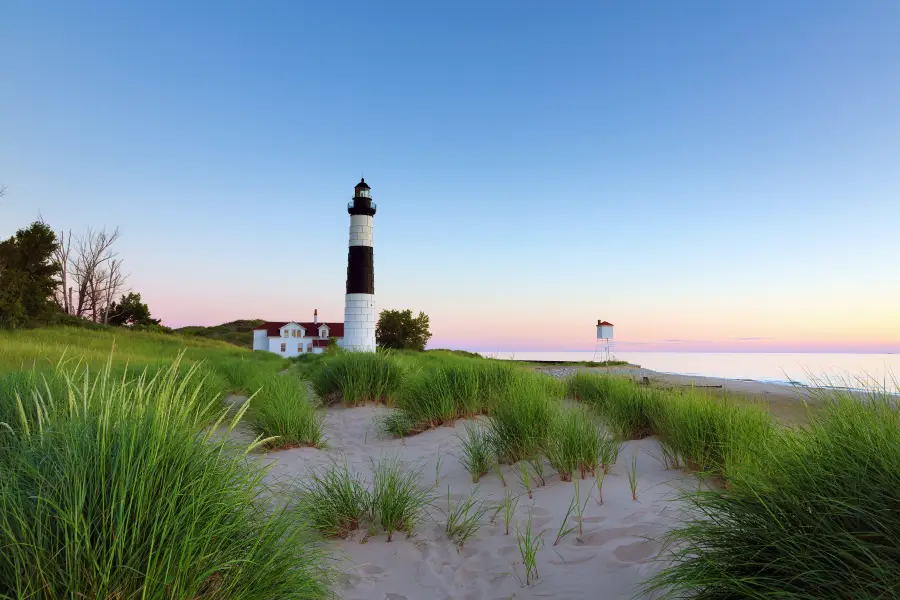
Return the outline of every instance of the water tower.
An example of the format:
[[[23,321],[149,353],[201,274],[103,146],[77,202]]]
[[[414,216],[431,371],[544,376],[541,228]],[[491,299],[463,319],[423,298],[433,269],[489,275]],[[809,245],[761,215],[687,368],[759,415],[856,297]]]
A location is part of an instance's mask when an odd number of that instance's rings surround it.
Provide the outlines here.
[[[601,356],[605,355],[605,361],[609,362],[613,335],[614,325],[608,321],[598,320],[596,328],[596,334],[597,332],[593,361],[595,361],[598,349],[601,351]]]

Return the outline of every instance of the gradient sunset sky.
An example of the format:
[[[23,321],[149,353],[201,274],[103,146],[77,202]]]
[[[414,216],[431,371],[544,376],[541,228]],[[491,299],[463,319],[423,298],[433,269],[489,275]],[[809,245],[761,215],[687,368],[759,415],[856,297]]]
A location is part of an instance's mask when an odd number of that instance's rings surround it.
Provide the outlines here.
[[[431,316],[434,347],[498,350],[592,350],[596,319],[613,321],[620,350],[660,350],[900,352],[900,2],[727,1],[700,2],[6,2],[0,13],[0,179],[9,189],[0,203],[0,236],[7,237],[40,215],[57,230],[118,225],[131,286],[167,325],[214,324],[238,318],[309,319],[315,307],[326,320],[342,320],[349,218],[345,209],[354,185],[364,174],[379,208],[375,221],[376,306],[422,310]]]

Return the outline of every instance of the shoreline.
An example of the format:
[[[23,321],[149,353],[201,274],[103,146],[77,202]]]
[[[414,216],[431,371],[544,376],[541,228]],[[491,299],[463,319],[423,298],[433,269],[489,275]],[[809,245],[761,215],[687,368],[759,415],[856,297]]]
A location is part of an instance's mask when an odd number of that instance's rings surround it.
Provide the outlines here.
[[[763,402],[768,405],[771,413],[781,422],[787,424],[796,424],[808,421],[810,410],[815,411],[819,401],[810,394],[815,389],[808,386],[766,382],[748,379],[733,379],[718,377],[661,372],[635,365],[604,367],[587,367],[570,363],[542,366],[532,366],[534,370],[556,377],[565,378],[579,371],[591,373],[625,376],[653,387],[668,389],[685,389],[694,388],[745,403]]]

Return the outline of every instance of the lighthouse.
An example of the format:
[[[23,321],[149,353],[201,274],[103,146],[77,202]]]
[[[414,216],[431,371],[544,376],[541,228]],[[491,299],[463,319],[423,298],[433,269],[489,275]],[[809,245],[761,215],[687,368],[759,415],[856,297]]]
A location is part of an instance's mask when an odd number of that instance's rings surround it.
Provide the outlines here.
[[[351,351],[374,352],[376,348],[375,331],[376,326],[374,296],[373,227],[373,219],[376,212],[376,205],[372,203],[370,186],[363,179],[354,187],[354,197],[348,207],[350,218],[350,232],[346,291],[343,348]]]

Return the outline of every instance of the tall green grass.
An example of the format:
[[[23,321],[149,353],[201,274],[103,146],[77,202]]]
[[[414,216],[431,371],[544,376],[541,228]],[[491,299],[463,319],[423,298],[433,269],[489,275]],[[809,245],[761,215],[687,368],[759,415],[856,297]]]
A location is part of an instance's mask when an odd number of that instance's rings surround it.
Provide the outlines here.
[[[351,472],[348,465],[333,464],[325,468],[311,469],[305,476],[297,480],[298,495],[297,504],[299,509],[319,532],[328,537],[344,538],[360,528],[370,513],[372,503],[371,494],[360,475]]]
[[[685,392],[660,395],[649,409],[653,430],[658,434],[667,466],[682,467],[692,471],[726,477],[742,465],[755,459],[772,440],[775,434],[775,422],[763,405],[737,405],[725,398],[716,397],[704,392],[690,390]]]
[[[514,366],[496,362],[457,358],[452,356],[430,357],[430,364],[411,374],[404,383],[397,398],[397,408],[413,423],[416,430],[423,430],[459,419],[485,413],[508,389],[512,384],[523,376],[524,371],[517,370]]]
[[[559,474],[562,481],[571,481],[574,473],[579,472],[582,478],[589,472],[595,475],[601,459],[606,441],[604,433],[586,409],[580,407],[562,409],[554,417],[544,445],[544,451],[551,465]]]
[[[324,424],[324,416],[315,399],[311,397],[305,384],[289,373],[269,376],[251,399],[249,414],[250,425],[257,434],[271,440],[266,446],[274,448],[286,448],[302,446],[323,447],[325,443]]]
[[[495,464],[495,453],[491,437],[488,431],[484,425],[475,423],[465,423],[465,435],[456,435],[459,442],[457,458],[471,476],[473,483],[477,483],[481,476],[488,474]]]
[[[895,399],[882,390],[865,399],[834,391],[821,412],[810,413],[810,424],[800,429],[782,431],[758,449],[754,460],[744,462],[730,474],[730,490],[715,488],[687,494],[683,500],[691,507],[691,518],[670,536],[669,566],[644,585],[645,593],[658,592],[665,598],[723,599],[728,598],[840,599],[897,598],[900,592],[900,420]]]
[[[0,471],[0,596],[38,599],[79,598],[310,599],[327,597],[324,554],[301,520],[282,506],[273,504],[261,483],[265,470],[251,463],[224,437],[213,437],[214,427],[200,428],[219,399],[204,397],[196,366],[183,371],[177,359],[170,367],[132,377],[116,375],[112,360],[102,370],[62,366],[52,375],[65,384],[64,393],[53,387],[27,395],[15,394],[20,420],[0,427],[0,436],[5,436]],[[243,415],[239,412],[228,424],[232,429]]]
[[[568,391],[572,396],[594,408],[610,428],[622,439],[639,439],[651,434],[652,430],[648,409],[655,400],[658,391],[637,386],[627,377],[593,374],[578,372],[568,382]]]
[[[406,532],[408,537],[422,517],[426,508],[430,506],[436,498],[433,492],[436,484],[427,487],[422,485],[421,480],[422,469],[421,465],[406,466],[398,457],[391,457],[372,462],[373,475],[371,505],[371,511],[374,522],[387,533],[387,542],[391,541],[395,531]]]
[[[327,401],[338,401],[347,406],[354,406],[367,402],[380,402],[390,405],[406,375],[404,366],[389,353],[374,353],[347,352],[328,357],[317,364],[311,377],[317,393]]]
[[[510,386],[492,408],[489,423],[489,435],[497,456],[501,462],[512,463],[541,455],[559,407],[559,399],[553,397],[552,392],[540,376],[520,378]]]

